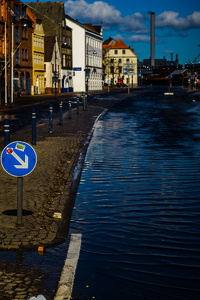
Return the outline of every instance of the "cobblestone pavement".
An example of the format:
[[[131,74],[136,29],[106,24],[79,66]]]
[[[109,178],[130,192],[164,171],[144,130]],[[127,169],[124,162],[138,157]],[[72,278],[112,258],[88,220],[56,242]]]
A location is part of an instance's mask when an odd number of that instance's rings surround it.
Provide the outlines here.
[[[0,250],[13,250],[19,252],[31,249],[42,249],[65,241],[68,233],[70,220],[81,172],[81,164],[92,133],[92,129],[98,116],[104,112],[106,107],[113,105],[109,100],[103,107],[97,106],[101,103],[96,100],[96,105],[89,105],[85,111],[81,108],[78,115],[74,109],[70,120],[67,113],[63,116],[63,125],[59,125],[59,119],[53,120],[53,133],[48,132],[49,126],[48,122],[44,124],[37,124],[37,142],[35,146],[32,145],[37,154],[37,164],[33,172],[23,178],[23,203],[22,226],[17,224],[17,178],[7,174],[0,166],[0,221],[1,225],[0,230]],[[19,260],[13,264],[7,261],[1,260],[0,265],[0,300],[24,300],[41,293],[41,286],[46,274],[40,274],[38,270],[23,265],[19,255]],[[11,135],[10,142],[17,141],[23,141],[31,144],[32,138],[32,129],[31,126]],[[42,288],[43,295],[49,300],[53,299],[48,290],[44,294],[44,289]],[[2,137],[0,140],[0,150],[2,151],[4,147],[4,141]],[[74,178],[74,170],[76,170],[76,175]],[[58,214],[62,218],[57,218]]]
[[[66,114],[63,125],[59,125],[56,119],[53,125],[53,133],[48,133],[49,124],[40,124],[37,128],[37,142],[36,146],[31,146],[35,149],[37,156],[37,164],[33,172],[23,178],[23,210],[22,221],[23,225],[17,225],[17,219],[16,215],[17,209],[17,178],[7,174],[1,167],[0,172],[0,191],[0,205],[1,209],[0,218],[0,249],[13,250],[34,248],[45,245],[50,245],[61,242],[66,236],[66,230],[63,230],[69,222],[73,201],[70,203],[70,188],[74,169],[88,134],[92,128],[96,117],[103,111],[103,108],[94,107],[90,107],[78,114],[73,110],[71,119],[68,119]],[[11,136],[11,141],[23,141],[31,144],[31,128],[26,129]],[[54,213],[60,213],[63,218],[56,218]],[[1,140],[1,151],[4,146]]]

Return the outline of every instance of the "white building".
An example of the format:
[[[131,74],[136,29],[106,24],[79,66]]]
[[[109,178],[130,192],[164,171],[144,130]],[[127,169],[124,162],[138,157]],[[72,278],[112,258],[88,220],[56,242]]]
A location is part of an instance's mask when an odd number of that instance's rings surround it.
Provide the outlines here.
[[[104,82],[109,86],[124,84],[133,87],[137,86],[138,82],[138,77],[137,64],[138,58],[133,49],[120,40],[115,41],[113,38],[109,38],[108,40],[104,41],[103,45],[104,57],[103,61],[104,69]]]
[[[45,37],[45,59],[44,63],[45,67],[45,93],[51,93],[60,92],[61,86],[60,87],[61,81],[61,64],[60,53],[58,44],[57,37]]]
[[[80,23],[69,16],[67,14],[66,19],[66,26],[70,27],[72,30],[72,60],[73,80],[73,91],[76,92],[84,92],[85,90],[85,29]]]
[[[82,24],[67,15],[66,18],[66,25],[72,29],[72,59],[73,81],[73,92],[85,92],[95,90],[102,90],[102,33],[101,26],[94,26],[91,24]]]

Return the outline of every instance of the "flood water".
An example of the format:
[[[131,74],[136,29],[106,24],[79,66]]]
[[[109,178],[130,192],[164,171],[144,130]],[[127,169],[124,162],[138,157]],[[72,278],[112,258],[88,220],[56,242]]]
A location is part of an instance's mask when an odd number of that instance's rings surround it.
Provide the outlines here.
[[[200,299],[200,242],[199,238],[200,230],[200,103],[191,99],[172,101],[169,97],[146,95],[131,98],[107,113],[99,120],[89,147],[86,158],[71,223],[71,231],[84,234],[80,258],[76,275],[73,299],[125,300],[142,299]]]
[[[72,299],[77,300],[97,299],[96,300],[185,299],[200,300],[200,143],[200,101],[180,96],[181,91],[177,91],[177,97],[165,97],[162,89],[155,91],[140,92],[130,96],[105,114],[97,123],[87,153],[72,217],[70,233],[82,233],[82,247],[75,278],[75,283]],[[69,242],[68,238],[65,243],[54,247],[48,248],[44,256],[39,256],[37,251],[28,251],[21,253],[1,251],[1,259],[10,269],[31,274],[44,277],[43,284],[38,291],[49,300],[53,299],[67,252]],[[105,101],[110,101],[108,96]],[[34,291],[32,296],[36,296]]]

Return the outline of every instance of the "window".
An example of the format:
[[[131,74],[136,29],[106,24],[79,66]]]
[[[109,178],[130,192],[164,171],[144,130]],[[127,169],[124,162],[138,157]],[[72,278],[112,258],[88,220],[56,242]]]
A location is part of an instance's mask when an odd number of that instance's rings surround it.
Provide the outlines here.
[[[23,71],[20,75],[20,83],[21,89],[24,89],[24,73]]]
[[[19,28],[17,27],[15,27],[15,43],[18,43],[19,41]]]
[[[126,62],[129,63],[130,61],[129,57],[128,59],[127,57]]]
[[[28,32],[26,27],[22,27],[22,38],[23,40],[27,40],[28,38]]]
[[[24,61],[28,61],[28,50],[26,49],[22,49],[22,60]]]
[[[63,54],[63,67],[66,67],[66,56],[67,55]]]
[[[114,74],[114,67],[112,65],[110,68],[110,73],[113,74]]]
[[[122,63],[122,59],[119,59],[118,62],[121,63]]]
[[[114,53],[117,54],[118,54],[118,50],[115,50]]]
[[[19,8],[17,4],[15,4],[14,9],[14,13],[15,15],[13,19],[15,20],[13,21],[19,21]]]
[[[126,50],[122,50],[122,54],[126,54]]]
[[[26,18],[27,17],[26,10],[26,6],[24,5],[19,6],[21,7],[21,17],[25,17]],[[21,3],[20,2],[20,4],[21,4]]]
[[[16,91],[18,87],[18,72],[15,72],[14,75],[14,90]]]
[[[15,53],[15,63],[18,64],[19,64],[19,49],[17,49]]]
[[[71,55],[67,55],[67,64],[68,68],[71,68],[72,66],[72,59]]]

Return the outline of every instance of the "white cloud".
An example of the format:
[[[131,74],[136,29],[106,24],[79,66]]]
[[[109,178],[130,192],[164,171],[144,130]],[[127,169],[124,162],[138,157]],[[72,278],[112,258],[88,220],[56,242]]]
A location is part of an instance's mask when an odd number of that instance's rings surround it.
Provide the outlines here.
[[[133,42],[148,42],[149,44],[151,37],[148,35],[133,35],[125,39],[128,41]],[[158,38],[155,38],[155,42],[156,44],[160,44],[164,42],[160,39]]]
[[[193,14],[188,16],[187,18],[190,23],[191,27],[195,28],[196,27],[200,28],[198,27],[200,27],[200,11],[194,11]]]
[[[116,10],[115,7],[110,5],[105,2],[101,1],[95,1],[91,4],[90,4],[84,0],[75,0],[77,1],[68,0],[65,4],[65,8],[66,14],[67,14],[73,18],[82,20],[82,21],[86,22],[90,22],[95,24],[99,24],[102,22],[106,24],[104,25],[116,25],[120,24],[121,20],[121,15],[120,11]]]
[[[132,15],[129,15],[123,18],[122,23],[121,21],[120,31],[124,32],[137,33],[146,33],[148,30],[144,23],[144,18],[142,14],[137,12]]]
[[[121,12],[114,7],[106,2],[102,1],[95,1],[92,3],[88,3],[87,0],[67,0],[65,3],[65,10],[68,15],[75,19],[77,19],[81,22],[86,22],[96,24],[102,23],[104,30],[109,30],[113,29],[120,34],[124,33],[131,34],[136,34],[129,37],[129,41],[136,42],[138,41],[149,42],[150,38],[148,35],[150,28],[150,20],[148,14],[148,20],[146,12],[144,15],[138,12],[122,17]],[[160,14],[155,16],[156,32],[157,37],[156,39],[156,43],[162,43],[163,37],[176,36],[187,37],[187,31],[191,28],[200,28],[200,11],[195,11],[189,15],[184,18],[179,16],[181,15],[177,12],[171,11],[165,11]],[[160,35],[161,39],[158,39]]]
[[[178,31],[179,30],[185,30],[190,28],[199,27],[200,27],[200,12],[196,11],[192,13],[194,14],[189,15],[185,18],[183,18],[179,17],[179,13],[177,12],[170,11],[166,11],[160,14],[161,15],[156,16],[156,27],[171,27]]]
[[[134,35],[126,39],[129,40],[131,42],[142,42],[140,41],[145,42],[149,42],[150,40],[150,36],[144,35]]]

